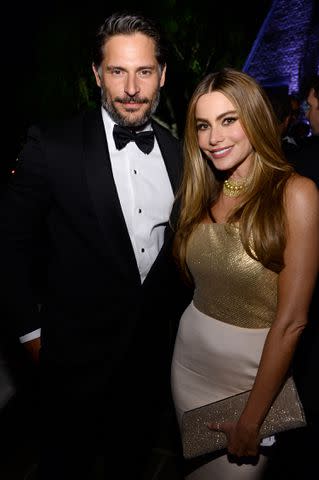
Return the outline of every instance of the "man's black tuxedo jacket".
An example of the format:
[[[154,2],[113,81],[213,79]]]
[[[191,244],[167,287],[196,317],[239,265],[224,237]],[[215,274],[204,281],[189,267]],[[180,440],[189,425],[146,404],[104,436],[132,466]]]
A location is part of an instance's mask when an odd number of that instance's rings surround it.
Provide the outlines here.
[[[60,125],[42,130],[36,127],[30,128],[27,142],[18,160],[16,173],[1,203],[1,260],[0,264],[5,283],[5,302],[10,325],[20,336],[40,326],[42,330],[42,349],[47,359],[62,365],[78,365],[102,362],[106,376],[119,366],[127,353],[143,355],[143,350],[156,352],[155,341],[159,351],[166,351],[169,329],[169,318],[177,318],[187,303],[179,303],[178,285],[175,281],[173,264],[169,258],[169,239],[164,245],[145,281],[141,284],[137,265],[112,175],[106,136],[100,110],[95,110],[81,115]],[[154,121],[153,127],[167,170],[173,191],[176,192],[181,171],[180,143],[164,128]],[[36,244],[36,234],[45,221],[46,232],[42,239],[49,242],[44,256],[48,261],[46,287],[40,300],[42,307],[40,316],[37,309],[37,293],[32,285],[32,255],[47,244]],[[144,358],[146,366],[152,359]]]

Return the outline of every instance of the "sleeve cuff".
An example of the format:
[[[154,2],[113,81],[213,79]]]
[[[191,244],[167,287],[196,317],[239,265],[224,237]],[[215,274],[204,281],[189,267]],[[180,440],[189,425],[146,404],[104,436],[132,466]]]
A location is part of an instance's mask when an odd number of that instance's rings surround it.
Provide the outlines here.
[[[20,342],[23,343],[33,340],[36,338],[39,338],[41,334],[41,330],[40,328],[36,330],[26,334],[20,337],[19,338]]]

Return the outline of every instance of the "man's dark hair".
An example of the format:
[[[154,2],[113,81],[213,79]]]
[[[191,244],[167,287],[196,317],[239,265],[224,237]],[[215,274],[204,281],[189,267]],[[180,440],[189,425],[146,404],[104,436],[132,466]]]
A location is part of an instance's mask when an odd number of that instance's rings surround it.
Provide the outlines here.
[[[166,46],[161,36],[159,28],[154,21],[140,14],[125,12],[117,12],[108,17],[100,27],[97,32],[95,39],[95,44],[93,50],[93,62],[97,69],[103,61],[103,47],[109,38],[116,35],[128,35],[136,33],[141,33],[153,39],[155,46],[155,56],[162,69],[166,62]]]

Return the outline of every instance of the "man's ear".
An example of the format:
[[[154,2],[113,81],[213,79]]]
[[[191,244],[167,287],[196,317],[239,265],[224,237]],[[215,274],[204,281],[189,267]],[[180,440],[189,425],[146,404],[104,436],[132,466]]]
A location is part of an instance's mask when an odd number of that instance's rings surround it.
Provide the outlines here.
[[[161,74],[160,83],[160,87],[163,87],[164,83],[165,85],[166,74],[166,70],[167,66],[166,63],[163,67]]]
[[[99,74],[94,63],[92,63],[92,69],[95,77],[96,83],[98,87],[101,87],[101,82]]]

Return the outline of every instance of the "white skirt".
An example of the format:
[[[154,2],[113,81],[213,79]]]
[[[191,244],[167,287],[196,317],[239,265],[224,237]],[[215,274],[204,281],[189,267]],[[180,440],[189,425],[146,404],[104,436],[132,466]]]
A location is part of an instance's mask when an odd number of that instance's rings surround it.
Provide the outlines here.
[[[182,414],[186,411],[252,388],[259,364],[262,351],[269,328],[261,329],[242,328],[219,321],[202,313],[191,303],[182,315],[176,339],[172,363],[171,378],[172,393],[178,421],[181,425]],[[265,465],[265,457],[261,454],[257,465],[244,464],[240,466],[228,461],[227,455],[223,455],[199,468],[186,477],[192,480],[255,480],[260,478]]]

